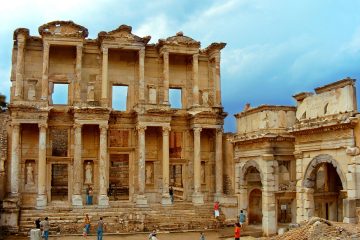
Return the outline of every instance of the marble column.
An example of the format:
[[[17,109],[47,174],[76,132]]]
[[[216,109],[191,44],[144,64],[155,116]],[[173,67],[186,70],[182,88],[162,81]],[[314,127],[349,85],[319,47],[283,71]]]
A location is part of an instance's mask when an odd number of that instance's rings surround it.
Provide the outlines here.
[[[102,63],[102,77],[101,94],[101,98],[103,108],[108,106],[108,48],[104,47],[102,49],[103,56]]]
[[[164,52],[163,55],[163,92],[163,104],[169,104],[169,52]]]
[[[77,103],[81,101],[81,80],[82,74],[81,76],[82,70],[82,49],[83,47],[81,45],[77,45],[76,48],[76,65],[75,69],[76,79],[74,89],[74,102]]]
[[[47,124],[39,124],[39,140],[38,171],[38,191],[36,207],[38,208],[42,208],[46,206],[47,205],[46,186],[46,140],[47,128]]]
[[[215,79],[214,77],[215,82],[214,83],[216,91],[215,100],[215,105],[220,106],[221,106],[221,86],[220,69],[220,52],[217,54],[216,55],[214,59],[215,61]]]
[[[82,183],[82,179],[81,178],[83,174],[82,163],[82,125],[80,124],[75,124],[74,129],[74,142],[73,173],[73,184],[72,205],[75,206],[81,206],[83,205],[81,192]]]
[[[11,150],[11,194],[15,196],[19,195],[19,172],[20,164],[19,166],[20,160],[20,124],[18,123],[13,123],[12,126]]]
[[[25,38],[20,38],[20,36],[17,40],[17,56],[16,69],[16,73],[15,98],[21,100],[19,99],[23,99],[23,84],[24,64],[24,58],[25,42]]]
[[[139,102],[144,103],[145,101],[145,83],[144,70],[145,52],[145,48],[141,48],[139,51]]]
[[[43,46],[43,65],[42,74],[42,78],[41,87],[42,85],[41,98],[43,100],[48,100],[48,91],[49,86],[48,79],[49,58],[50,43],[44,41]]]
[[[192,69],[193,87],[193,104],[194,106],[198,106],[199,104],[199,86],[198,67],[198,60],[199,54],[193,54]]]
[[[216,197],[219,198],[223,195],[223,171],[222,152],[222,140],[223,130],[221,127],[220,129],[216,129],[216,151],[215,155],[216,175]],[[220,199],[216,199],[219,201],[220,201]]]
[[[145,195],[145,156],[146,152],[145,147],[145,134],[146,126],[139,126],[137,127],[138,135],[138,183],[138,193],[136,201],[136,205],[140,207],[147,206],[148,204],[147,199]]]
[[[162,184],[163,188],[162,193],[162,204],[165,205],[170,205],[171,201],[169,193],[169,135],[170,127],[163,127],[162,130],[163,144],[162,151],[163,157],[162,162],[163,160],[162,169],[163,169],[162,174],[163,172]]]
[[[108,159],[107,148],[108,148],[107,143],[107,133],[108,125],[99,125],[100,129],[100,153],[99,160],[99,194],[98,205],[103,206],[108,206],[109,204],[109,199],[107,195],[107,181],[108,183],[107,176]]]
[[[194,191],[192,197],[192,202],[195,204],[204,204],[203,195],[201,192],[201,134],[202,128],[198,127],[196,127],[192,130],[194,130],[194,177]]]

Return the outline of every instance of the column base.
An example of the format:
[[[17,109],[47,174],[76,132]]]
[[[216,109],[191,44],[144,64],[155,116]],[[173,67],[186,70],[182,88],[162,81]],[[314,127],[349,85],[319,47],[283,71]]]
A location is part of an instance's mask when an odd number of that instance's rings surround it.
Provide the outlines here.
[[[161,202],[161,204],[166,206],[167,205],[172,205],[172,202],[169,194],[163,194]]]
[[[72,205],[75,206],[79,206],[79,207],[83,206],[82,196],[80,195],[72,195]]]
[[[47,196],[43,194],[42,195],[38,195],[36,199],[36,208],[38,209],[42,209],[46,207],[47,205]]]
[[[107,195],[99,195],[98,200],[98,205],[102,207],[108,207],[109,205],[109,199]]]
[[[147,198],[145,195],[137,195],[136,200],[136,206],[139,207],[148,207],[148,203]]]
[[[193,193],[192,198],[192,203],[195,205],[203,205],[204,203],[204,197],[202,193],[196,192],[198,193]]]
[[[351,223],[356,224],[357,223],[357,219],[355,216],[354,218],[344,217],[343,222],[346,223]]]
[[[218,201],[219,203],[223,203],[223,194],[221,193],[215,193],[214,196],[214,202]]]

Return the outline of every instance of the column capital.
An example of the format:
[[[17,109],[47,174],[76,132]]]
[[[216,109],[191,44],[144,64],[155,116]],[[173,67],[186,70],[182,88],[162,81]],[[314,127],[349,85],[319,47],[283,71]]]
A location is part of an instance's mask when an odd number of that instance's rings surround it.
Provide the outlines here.
[[[200,133],[202,130],[202,128],[200,127],[193,127],[194,134],[195,133]]]
[[[14,129],[19,129],[20,127],[20,123],[15,122],[16,123],[12,122],[14,123],[11,123],[11,127]]]
[[[222,127],[220,128],[216,128],[216,134],[223,134],[224,130]]]
[[[74,123],[73,127],[75,130],[80,129],[81,131],[82,125],[81,123]]]
[[[78,51],[82,50],[83,46],[81,45],[76,45],[76,47],[77,51]]]
[[[139,57],[144,58],[145,56],[145,47],[143,47],[139,49]]]
[[[138,125],[137,127],[136,125],[136,130],[140,133],[145,133],[145,132],[147,128],[147,126],[142,125]]]
[[[108,126],[109,128],[108,124],[99,124],[99,129],[103,131],[106,130],[108,130]]]
[[[193,57],[193,61],[198,61],[199,53],[196,53],[192,55]]]
[[[46,123],[38,123],[38,126],[40,129],[43,128],[47,129],[48,128],[48,124]]]
[[[105,53],[107,56],[108,52],[108,48],[106,47],[102,47],[101,51],[102,49],[102,52],[103,56]]]
[[[168,60],[169,58],[169,52],[168,51],[164,51],[163,54],[164,61],[165,59]]]
[[[162,130],[163,135],[168,135],[171,130],[171,127],[169,126],[164,126],[163,125]]]
[[[50,43],[46,41],[44,41],[43,44],[43,49],[47,51],[48,51],[50,47]]]

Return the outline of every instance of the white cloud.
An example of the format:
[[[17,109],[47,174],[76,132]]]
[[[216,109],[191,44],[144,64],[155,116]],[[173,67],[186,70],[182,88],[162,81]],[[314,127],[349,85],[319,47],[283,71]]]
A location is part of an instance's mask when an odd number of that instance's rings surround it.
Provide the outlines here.
[[[142,23],[140,25],[137,29],[134,29],[134,33],[137,35],[141,37],[149,35],[153,38],[151,38],[151,43],[157,43],[158,39],[163,38],[165,38],[169,36],[175,35],[175,33],[172,33],[171,29],[173,29],[171,19],[166,16],[162,14],[152,17],[148,18]]]

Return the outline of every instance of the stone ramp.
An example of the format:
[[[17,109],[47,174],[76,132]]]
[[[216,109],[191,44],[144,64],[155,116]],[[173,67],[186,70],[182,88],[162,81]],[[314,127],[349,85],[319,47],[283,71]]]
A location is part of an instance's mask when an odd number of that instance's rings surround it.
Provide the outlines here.
[[[83,222],[85,214],[89,214],[91,221],[91,227],[93,232],[101,215],[107,225],[106,232],[110,233],[137,232],[150,231],[154,229],[165,231],[198,230],[205,229],[212,229],[221,227],[224,219],[223,215],[220,216],[220,220],[216,220],[213,215],[213,204],[209,203],[201,206],[195,206],[191,203],[176,203],[173,205],[165,207],[160,204],[153,204],[146,208],[142,208],[136,207],[131,204],[124,204],[124,206],[112,206],[108,208],[100,208],[97,206],[84,206],[84,208],[73,208],[57,206],[50,206],[43,210],[31,209],[22,209],[20,213],[20,234],[24,235],[28,235],[30,229],[34,227],[34,221],[39,217],[43,219],[48,216],[51,224],[50,234],[81,234],[84,225]]]

